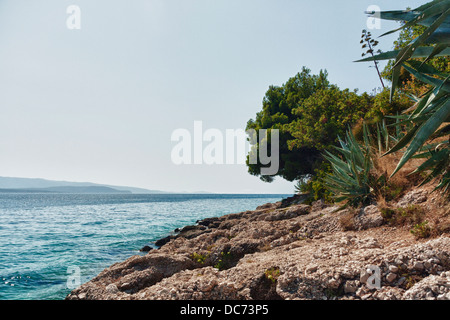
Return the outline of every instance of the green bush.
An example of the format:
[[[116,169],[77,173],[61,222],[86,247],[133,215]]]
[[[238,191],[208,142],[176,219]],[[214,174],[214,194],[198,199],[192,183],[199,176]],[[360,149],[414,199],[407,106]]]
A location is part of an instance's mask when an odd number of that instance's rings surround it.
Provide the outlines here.
[[[416,224],[410,232],[418,239],[422,238],[426,238],[430,237],[431,233],[431,229],[428,224],[428,221],[423,221],[422,223]]]

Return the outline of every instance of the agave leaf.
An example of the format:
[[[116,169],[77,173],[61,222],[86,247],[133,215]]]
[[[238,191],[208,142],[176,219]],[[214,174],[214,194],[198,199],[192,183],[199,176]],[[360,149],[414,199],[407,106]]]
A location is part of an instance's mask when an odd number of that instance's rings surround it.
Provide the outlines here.
[[[423,180],[419,186],[422,186],[427,183],[436,178],[444,172],[447,166],[447,161],[441,161],[434,165],[432,172]]]
[[[412,117],[409,117],[405,120],[399,121],[399,124],[402,125],[419,125],[425,121],[428,120],[429,116],[430,115],[426,114],[424,115],[416,115]]]
[[[450,116],[450,100],[447,100],[427,121],[420,126],[417,132],[397,166],[393,173],[392,172],[391,177],[401,169],[404,165],[421,147],[425,142],[439,127],[442,124],[443,120]]]
[[[426,108],[430,101],[430,97],[434,94],[435,96],[435,90],[430,90],[428,93],[417,102],[415,107],[409,118],[411,118],[416,115],[420,114],[422,111],[422,110]]]
[[[448,9],[440,15],[433,23],[430,27],[429,27],[419,36],[413,40],[410,44],[400,51],[393,68],[399,68],[403,62],[409,59],[412,55],[416,48],[423,44],[428,37],[438,28],[447,17],[450,13],[450,9],[446,8]]]
[[[370,134],[369,129],[366,123],[364,123],[363,126],[363,135],[364,143],[366,146],[371,145],[371,138]]]
[[[422,24],[428,19],[442,13],[450,8],[450,2],[446,1],[440,1],[432,5],[431,5],[425,9],[422,9],[421,13],[417,15],[413,18],[411,19],[405,24],[399,28],[396,29],[385,33],[382,35],[380,37],[397,32],[398,31],[405,28],[408,28],[416,24]]]
[[[414,137],[419,127],[420,126],[416,125],[404,136],[400,140],[396,145],[387,152],[381,156],[385,156],[387,155],[398,151],[404,148]]]
[[[417,8],[412,11],[418,11],[420,12],[427,9],[432,6],[436,4],[437,3],[443,2],[445,1],[449,1],[447,0],[434,0],[432,1],[427,3],[418,7],[419,8]]]
[[[440,44],[438,43],[434,48],[431,54],[427,57],[426,58],[422,63],[422,65],[424,64],[431,59],[448,48],[449,48],[449,44]]]
[[[401,127],[399,123],[400,120],[397,117],[395,124],[395,129],[396,135],[395,139],[397,142],[400,138],[401,140]]]
[[[434,133],[432,137],[435,138],[441,137],[450,134],[450,124],[448,124],[443,127],[439,129]]]
[[[382,153],[381,136],[381,132],[380,127],[378,122],[377,125],[377,136],[378,150],[381,155]]]
[[[419,72],[413,68],[405,64],[403,66],[406,70],[412,74],[418,79],[424,82],[434,86],[442,89],[448,92],[450,92],[450,82],[449,84],[447,80],[441,80],[427,75]]]
[[[396,58],[400,52],[400,50],[395,50],[387,52],[386,52],[373,56],[363,59],[355,61],[356,62],[366,62],[386,60],[391,60]],[[435,48],[433,47],[418,47],[414,52],[411,58],[425,58],[431,55],[433,52]],[[447,48],[442,51],[434,56],[435,57],[439,57],[446,56],[450,55],[450,48]]]
[[[430,168],[434,167],[438,164],[443,161],[447,161],[450,154],[450,151],[447,149],[443,149],[441,150],[433,153],[431,157],[412,172],[411,174],[424,171]]]
[[[407,66],[408,65],[415,69],[417,72],[439,77],[446,78],[450,75],[444,72],[441,72],[432,66],[428,64],[414,60],[410,60],[407,62]]]
[[[430,35],[430,36],[425,42],[425,44],[450,44],[450,24],[446,23],[447,26],[438,28],[434,33]]]
[[[448,95],[446,94],[441,94],[442,92],[435,95],[431,95],[425,105],[420,111],[416,113],[411,115],[409,119],[410,120],[414,122],[419,122],[423,119],[428,117],[430,113],[431,113],[436,109],[440,107],[443,103],[448,100]]]
[[[428,158],[431,156],[438,146],[445,144],[449,144],[449,143],[448,139],[447,141],[436,143],[431,143],[424,146],[420,149],[420,151],[410,158]]]

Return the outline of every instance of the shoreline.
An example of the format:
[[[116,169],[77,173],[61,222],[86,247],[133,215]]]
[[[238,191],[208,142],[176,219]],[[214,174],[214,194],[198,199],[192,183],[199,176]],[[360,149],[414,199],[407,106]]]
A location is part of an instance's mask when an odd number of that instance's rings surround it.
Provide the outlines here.
[[[416,240],[409,231],[387,225],[377,207],[373,205],[365,207],[352,217],[353,230],[346,230],[350,209],[337,211],[338,207],[318,202],[308,205],[302,204],[302,198],[294,197],[288,201],[265,204],[252,210],[199,220],[196,225],[182,227],[178,233],[158,240],[159,248],[150,250],[147,254],[133,257],[108,267],[93,279],[71,292],[65,299],[120,300],[124,299],[151,300],[223,300],[227,299],[252,300],[306,299],[311,300],[336,299],[340,300],[433,299],[450,299],[450,240],[448,232],[432,239]],[[436,195],[424,190],[413,190],[398,201],[399,205],[435,206],[439,200]],[[380,274],[380,289],[372,290],[367,282],[370,276],[367,272],[368,266],[377,266]]]
[[[195,223],[195,225],[186,225],[182,227],[172,230],[168,235],[156,240],[151,242],[150,245],[145,245],[138,251],[143,252],[148,252],[154,249],[160,249],[164,245],[172,240],[179,238],[192,239],[202,234],[207,233],[212,231],[211,228],[217,228],[220,224],[221,218],[226,217],[233,214],[228,214],[218,217],[210,217],[198,220]],[[254,210],[249,210],[245,212],[261,210],[268,207],[277,206],[281,208],[285,208],[291,205],[295,204],[299,204],[303,202],[307,197],[307,195],[294,195],[283,199],[275,203],[269,203],[263,204],[259,206]],[[282,196],[287,194],[279,194]],[[275,195],[274,193],[269,195]]]

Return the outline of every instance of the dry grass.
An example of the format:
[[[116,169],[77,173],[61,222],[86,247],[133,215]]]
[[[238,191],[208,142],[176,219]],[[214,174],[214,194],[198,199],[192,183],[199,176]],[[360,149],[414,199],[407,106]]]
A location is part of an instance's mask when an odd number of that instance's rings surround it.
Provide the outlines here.
[[[408,161],[403,168],[392,177],[389,177],[395,169],[402,155],[398,153],[393,154],[390,154],[383,157],[380,156],[373,159],[374,165],[373,174],[377,179],[383,176],[385,180],[376,191],[377,202],[380,204],[386,204],[386,202],[398,199],[408,190],[419,185],[422,180],[421,174],[410,174],[424,161],[415,159]]]
[[[450,234],[450,198],[436,191],[432,192],[436,186],[434,182],[419,188],[426,192],[426,201],[420,204],[410,205],[407,207],[397,207],[397,201],[383,201],[377,204],[387,224],[388,225],[413,235],[416,239],[431,238],[435,238],[445,234]],[[408,193],[418,187],[411,187],[404,190],[404,193]]]
[[[352,231],[356,230],[355,222],[355,218],[358,213],[358,209],[354,208],[349,208],[343,213],[342,213],[340,218],[339,219],[339,223],[341,227],[344,231]]]

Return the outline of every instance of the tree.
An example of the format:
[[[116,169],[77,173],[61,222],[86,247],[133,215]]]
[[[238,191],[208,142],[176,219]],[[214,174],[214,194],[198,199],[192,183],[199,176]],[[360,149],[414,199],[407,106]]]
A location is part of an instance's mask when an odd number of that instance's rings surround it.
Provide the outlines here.
[[[322,71],[317,75],[312,75],[309,69],[303,67],[302,71],[281,86],[271,86],[266,93],[263,102],[262,110],[256,114],[256,120],[248,120],[247,129],[278,129],[280,134],[280,168],[277,175],[289,181],[299,180],[315,173],[315,169],[319,168],[323,160],[322,151],[338,143],[338,135],[344,134],[346,129],[360,119],[369,110],[372,98],[366,94],[359,96],[355,91],[341,90],[335,85],[331,85],[327,79],[328,75],[327,71]],[[263,181],[271,182],[275,176],[261,176],[261,164],[250,164],[247,159],[248,170],[250,174],[260,177]],[[253,148],[258,148],[258,144],[254,143]]]

